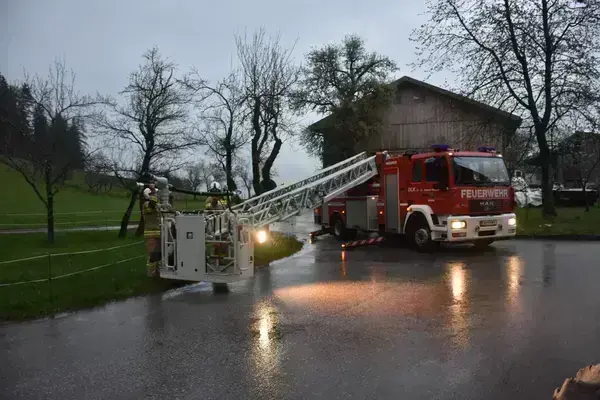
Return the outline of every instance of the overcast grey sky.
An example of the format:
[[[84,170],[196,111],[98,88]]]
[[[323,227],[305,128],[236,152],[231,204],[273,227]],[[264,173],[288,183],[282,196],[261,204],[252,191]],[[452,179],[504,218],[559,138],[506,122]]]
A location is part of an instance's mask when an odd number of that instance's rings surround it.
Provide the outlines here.
[[[296,39],[295,58],[299,63],[310,48],[329,42],[339,42],[345,34],[355,33],[365,38],[368,49],[385,54],[397,62],[400,69],[398,75],[409,75],[421,80],[426,77],[420,72],[410,70],[406,64],[414,60],[414,47],[408,38],[412,29],[424,22],[424,3],[417,0],[373,0],[369,2],[353,0],[306,0],[296,3],[271,0],[224,0],[212,2],[204,0],[111,0],[97,1],[75,0],[0,0],[0,72],[12,81],[23,77],[23,69],[30,73],[46,73],[49,65],[57,57],[64,57],[68,66],[76,72],[78,88],[83,92],[100,92],[115,96],[125,86],[130,72],[136,69],[145,50],[154,45],[158,46],[162,54],[176,61],[184,71],[193,65],[209,80],[221,79],[228,71],[235,54],[233,31],[253,30],[263,25],[269,33],[280,32],[283,43],[291,46]],[[279,175],[278,181],[288,183],[309,176],[321,163],[311,158],[296,144],[286,143],[276,165]],[[309,114],[302,122],[309,123],[317,118]],[[441,84],[444,76],[428,81],[434,84]]]

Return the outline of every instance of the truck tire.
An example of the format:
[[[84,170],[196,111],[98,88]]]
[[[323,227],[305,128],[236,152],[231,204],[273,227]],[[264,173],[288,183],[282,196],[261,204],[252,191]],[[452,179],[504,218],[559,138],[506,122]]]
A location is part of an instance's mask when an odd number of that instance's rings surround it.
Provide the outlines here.
[[[351,240],[357,236],[357,232],[354,230],[347,229],[343,221],[339,216],[335,216],[332,223],[331,228],[331,234],[339,241],[346,241]]]
[[[432,251],[438,247],[439,243],[435,242],[431,240],[431,231],[426,219],[422,216],[415,215],[408,221],[407,232],[409,242],[414,249],[420,252],[428,252]]]
[[[331,226],[331,234],[339,241],[343,241],[344,239],[345,227],[343,223],[339,217],[334,217],[333,222]]]

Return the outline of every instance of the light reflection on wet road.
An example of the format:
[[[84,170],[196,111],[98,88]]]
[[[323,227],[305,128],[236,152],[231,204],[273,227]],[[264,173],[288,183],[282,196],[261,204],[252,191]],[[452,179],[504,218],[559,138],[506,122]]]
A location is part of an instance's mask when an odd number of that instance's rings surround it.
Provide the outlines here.
[[[260,270],[254,279],[233,285],[228,295],[214,295],[207,284],[197,284],[174,293],[135,299],[50,320],[0,326],[0,399],[128,399],[151,398],[205,399],[222,398],[316,398],[505,399],[550,398],[554,387],[588,363],[600,362],[600,246],[592,243],[561,243],[514,241],[495,244],[487,253],[453,247],[435,255],[418,254],[403,248],[364,248],[341,254],[334,240],[325,237],[292,258]],[[307,232],[312,226],[306,220],[280,229]]]

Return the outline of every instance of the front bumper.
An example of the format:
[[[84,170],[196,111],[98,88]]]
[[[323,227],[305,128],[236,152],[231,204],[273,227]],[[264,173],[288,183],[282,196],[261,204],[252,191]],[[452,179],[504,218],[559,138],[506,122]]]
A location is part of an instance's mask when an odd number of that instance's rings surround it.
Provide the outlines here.
[[[475,217],[467,216],[451,216],[447,218],[446,225],[441,226],[437,226],[432,229],[432,239],[435,241],[450,242],[470,242],[480,240],[496,240],[509,239],[516,236],[516,225],[509,226],[509,221],[517,216],[513,213],[504,214],[491,216],[479,216]],[[451,221],[465,221],[466,227],[462,229],[451,229]]]

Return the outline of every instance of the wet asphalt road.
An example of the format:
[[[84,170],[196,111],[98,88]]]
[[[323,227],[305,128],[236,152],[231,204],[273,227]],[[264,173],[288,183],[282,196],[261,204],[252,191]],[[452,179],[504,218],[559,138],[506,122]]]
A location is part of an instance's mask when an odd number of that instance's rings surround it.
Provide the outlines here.
[[[403,248],[358,248],[342,256],[335,241],[326,236],[294,257],[258,271],[254,279],[231,286],[230,294],[214,295],[207,284],[199,284],[168,294],[128,300],[97,309],[73,314],[56,319],[0,326],[0,399],[330,399],[550,399],[555,388],[584,365],[600,362],[600,248],[599,244],[520,241],[497,243],[487,253],[454,247],[434,255],[417,254]],[[308,231],[311,225],[305,222],[287,230]]]

